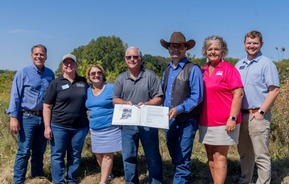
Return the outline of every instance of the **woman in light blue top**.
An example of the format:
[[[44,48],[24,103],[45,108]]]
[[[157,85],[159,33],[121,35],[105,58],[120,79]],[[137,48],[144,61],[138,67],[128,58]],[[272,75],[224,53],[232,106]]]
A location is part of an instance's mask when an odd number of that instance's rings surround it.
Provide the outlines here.
[[[88,68],[87,73],[87,81],[90,85],[87,91],[87,97],[86,106],[89,111],[89,116],[91,139],[92,151],[95,155],[98,163],[101,169],[101,176],[100,183],[106,183],[111,173],[113,164],[113,153],[117,151],[121,151],[121,134],[119,126],[112,126],[112,119],[113,111],[114,107],[112,101],[112,97],[114,88],[113,84],[106,83],[105,72],[101,66],[93,65]]]

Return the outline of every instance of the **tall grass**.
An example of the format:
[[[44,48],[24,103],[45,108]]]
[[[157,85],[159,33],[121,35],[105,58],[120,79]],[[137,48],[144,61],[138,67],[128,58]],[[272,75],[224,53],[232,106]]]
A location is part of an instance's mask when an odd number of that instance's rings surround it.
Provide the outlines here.
[[[289,82],[282,85],[280,94],[276,101],[273,111],[273,117],[272,130],[270,140],[270,150],[272,157],[272,184],[282,183],[283,179],[289,174],[289,159],[288,155],[289,143],[288,137],[289,131],[289,99],[288,95],[289,89]],[[5,72],[0,75],[0,132],[0,183],[6,184],[13,183],[13,164],[16,152],[17,144],[17,139],[15,135],[10,134],[9,127],[9,121],[8,116],[3,113],[8,106],[8,103],[12,78],[15,72]],[[192,171],[191,180],[198,184],[207,184],[212,183],[212,181],[207,163],[206,154],[205,150],[202,144],[198,143],[198,135],[197,133],[194,144],[191,167]],[[100,177],[100,171],[95,158],[91,152],[90,141],[90,136],[88,135],[86,139],[84,149],[82,154],[82,158],[79,175],[80,184],[86,184],[97,183]],[[164,183],[171,183],[173,176],[173,167],[166,145],[164,131],[159,132],[160,147],[163,163]],[[238,183],[238,180],[240,171],[239,158],[237,152],[236,146],[232,146],[229,151],[228,158],[228,175],[225,183],[231,184]],[[45,155],[44,164],[45,178],[30,179],[30,171],[28,168],[27,177],[28,179],[26,183],[31,184],[40,184],[51,183],[50,162],[50,150],[48,145]],[[115,155],[113,171],[115,178],[111,183],[115,183],[120,184],[124,183],[123,178],[124,173],[122,163],[121,153],[116,153]],[[140,145],[138,162],[140,183],[148,183],[148,176],[147,167],[143,150]],[[256,172],[254,174],[254,180],[257,176]]]

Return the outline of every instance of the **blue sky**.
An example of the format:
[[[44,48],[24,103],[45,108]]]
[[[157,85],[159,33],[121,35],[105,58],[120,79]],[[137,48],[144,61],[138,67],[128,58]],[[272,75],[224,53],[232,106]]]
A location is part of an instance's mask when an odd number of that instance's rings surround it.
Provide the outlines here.
[[[18,70],[31,63],[30,54],[30,47],[39,43],[46,45],[48,49],[48,58],[45,65],[56,71],[61,58],[64,54],[72,52],[74,48],[87,44],[93,39],[103,36],[109,36],[113,35],[119,37],[130,46],[138,47],[146,54],[157,55],[169,57],[168,52],[160,44],[159,39],[169,40],[171,34],[175,31],[182,31],[187,38],[196,40],[196,45],[189,53],[198,57],[202,57],[201,52],[202,43],[207,36],[216,35],[222,36],[227,42],[229,49],[229,57],[242,59],[246,55],[243,45],[244,34],[254,29],[262,32],[264,39],[263,54],[276,61],[282,58],[289,58],[289,0],[243,0],[239,1],[229,0],[147,0],[143,1],[121,0],[107,0],[103,1],[93,0],[37,0],[12,0],[2,2],[0,8],[0,69]],[[283,46],[286,50],[282,56],[280,50]],[[279,54],[274,48],[279,48]]]

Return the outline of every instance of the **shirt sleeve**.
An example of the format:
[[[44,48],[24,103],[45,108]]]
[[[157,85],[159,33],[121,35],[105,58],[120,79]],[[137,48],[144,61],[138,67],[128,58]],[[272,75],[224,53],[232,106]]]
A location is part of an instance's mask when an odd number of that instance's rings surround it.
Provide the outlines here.
[[[56,79],[52,81],[49,85],[46,91],[43,102],[46,104],[51,104],[49,105],[55,104],[56,99],[57,95],[57,84],[56,80],[58,79]]]
[[[226,83],[231,90],[238,88],[242,88],[243,86],[243,85],[240,74],[236,68],[232,65],[233,66],[228,66],[227,71],[226,79]]]
[[[265,81],[268,86],[269,88],[269,86],[273,86],[280,87],[280,81],[278,73],[276,66],[273,62],[270,62],[270,64],[266,65],[265,72]]]
[[[203,93],[204,89],[203,84],[202,73],[199,67],[195,65],[195,66],[192,67],[191,72],[189,77],[191,92],[190,97],[177,106],[176,105],[176,110],[178,114],[185,112],[187,113],[194,109],[198,105],[202,102],[203,98]]]
[[[12,117],[17,117],[20,109],[21,107],[21,100],[23,97],[23,89],[24,83],[25,77],[24,79],[23,71],[18,71],[15,75],[13,80],[12,85],[10,97],[9,107],[6,111],[7,114]]]
[[[123,82],[121,82],[121,76],[118,76],[114,85],[113,98],[122,98],[121,93],[122,95],[123,86]]]
[[[159,79],[155,73],[152,73],[154,74],[150,76],[154,76],[152,78],[152,85],[151,89],[152,93],[152,98],[159,97],[163,96],[163,93],[161,84]]]

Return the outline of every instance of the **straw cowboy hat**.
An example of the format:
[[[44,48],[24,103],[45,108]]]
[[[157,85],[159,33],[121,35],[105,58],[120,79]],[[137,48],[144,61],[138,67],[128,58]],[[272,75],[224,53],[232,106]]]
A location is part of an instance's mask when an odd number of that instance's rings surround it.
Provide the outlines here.
[[[187,50],[188,50],[194,47],[195,45],[195,41],[193,39],[189,40],[186,42],[186,39],[184,35],[180,32],[175,32],[171,35],[170,42],[168,42],[163,39],[160,40],[161,45],[165,48],[168,49],[168,47],[169,47],[171,43],[184,43],[187,48]]]

